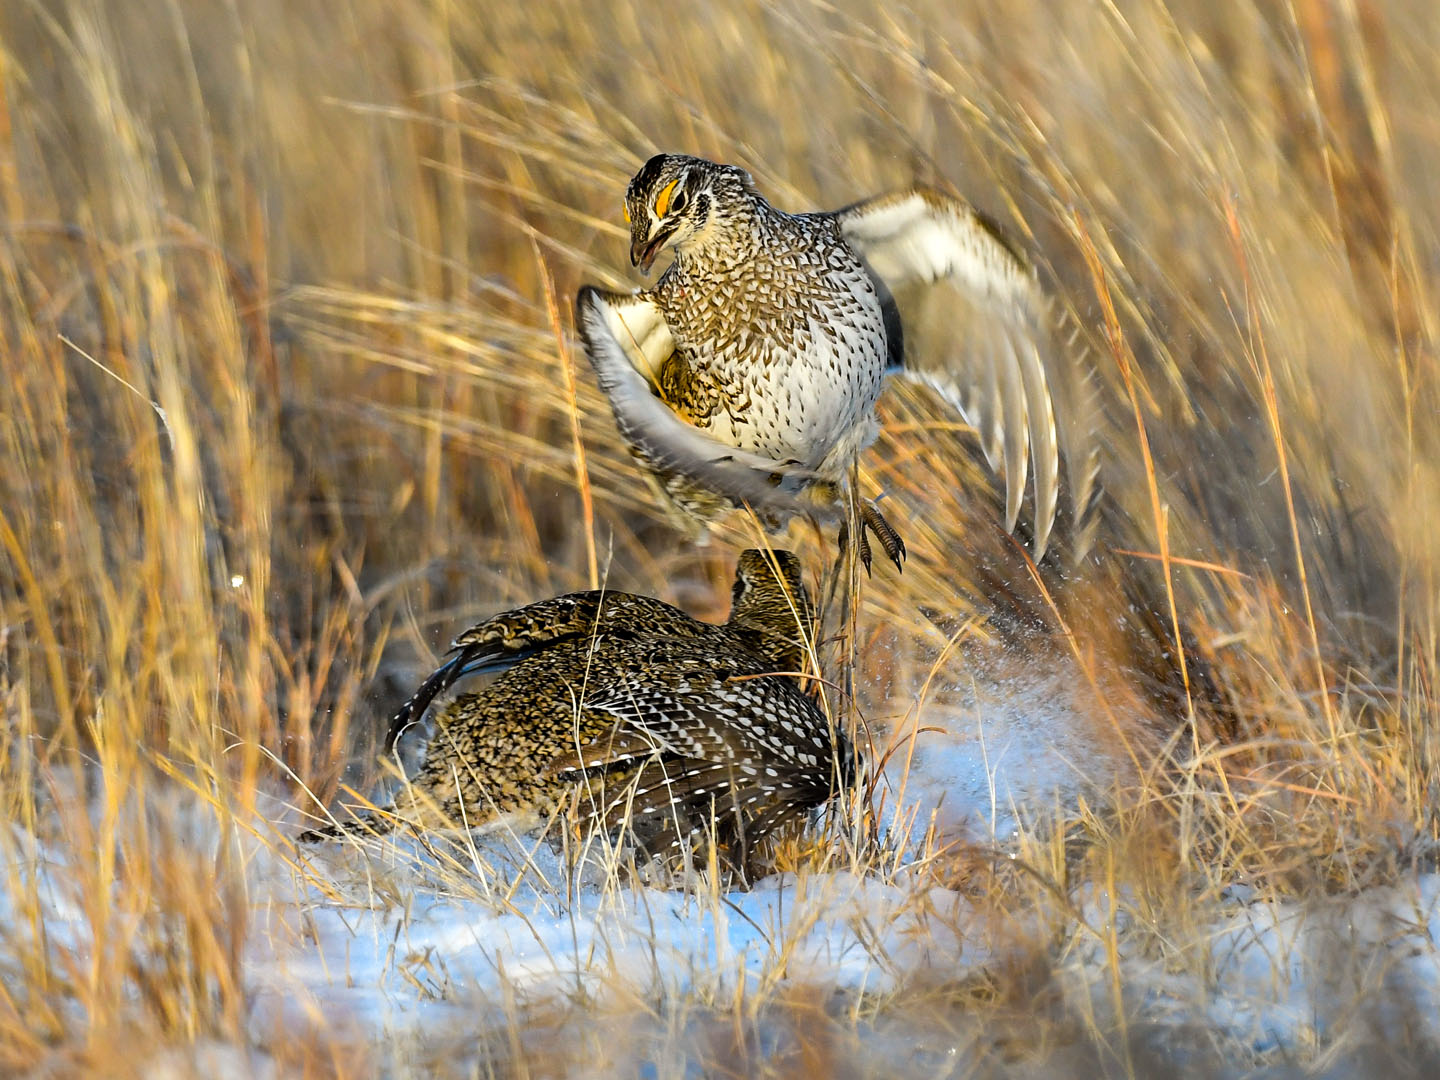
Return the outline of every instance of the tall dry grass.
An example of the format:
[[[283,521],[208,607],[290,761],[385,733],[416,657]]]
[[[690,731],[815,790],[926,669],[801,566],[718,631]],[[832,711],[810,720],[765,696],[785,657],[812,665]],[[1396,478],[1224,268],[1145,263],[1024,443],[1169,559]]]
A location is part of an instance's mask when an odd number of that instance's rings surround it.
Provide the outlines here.
[[[1105,511],[1093,552],[1076,574],[1030,570],[994,524],[993,494],[950,415],[919,395],[891,398],[867,479],[900,505],[911,561],[867,585],[857,636],[859,703],[884,751],[915,717],[913,694],[955,631],[965,663],[1000,666],[1018,651],[1096,688],[1096,743],[1135,740],[1138,784],[1114,804],[1022,839],[1019,876],[940,852],[925,865],[987,902],[1049,910],[1065,935],[1065,892],[1088,880],[1121,885],[1142,939],[1186,969],[1202,904],[1235,879],[1283,896],[1386,880],[1435,856],[1440,598],[1440,392],[1436,372],[1440,29],[1427,0],[1021,3],[703,6],[382,2],[12,0],[0,6],[0,683],[9,735],[0,747],[4,928],[0,932],[0,1067],[125,1072],[154,1048],[253,1043],[243,965],[255,840],[290,857],[261,823],[281,800],[369,784],[384,715],[455,627],[472,616],[594,581],[651,592],[712,616],[722,610],[738,522],[705,551],[682,542],[643,491],[570,337],[568,299],[581,281],[628,282],[618,204],[626,177],[654,149],[681,149],[745,165],[780,206],[832,205],[916,179],[953,188],[999,218],[1021,239],[1087,336],[1103,412]],[[1117,1018],[1089,1023],[1056,1004],[1046,946],[1029,969],[835,1012],[804,998],[655,1017],[652,1061],[697,1044],[737,1071],[765,1056],[726,1017],[797,1032],[800,1069],[907,1014],[958,1039],[978,1015],[1018,1042],[1048,1015],[1033,1047],[995,1049],[998,1064],[1060,1047],[1143,1068],[1116,962]],[[336,1033],[261,1039],[265,1052],[302,1074],[351,1075],[369,1068],[355,1041]],[[501,1071],[545,1050],[507,1030],[493,1048]],[[834,553],[799,527],[791,538],[818,573]],[[594,1045],[573,1018],[526,1015]]]

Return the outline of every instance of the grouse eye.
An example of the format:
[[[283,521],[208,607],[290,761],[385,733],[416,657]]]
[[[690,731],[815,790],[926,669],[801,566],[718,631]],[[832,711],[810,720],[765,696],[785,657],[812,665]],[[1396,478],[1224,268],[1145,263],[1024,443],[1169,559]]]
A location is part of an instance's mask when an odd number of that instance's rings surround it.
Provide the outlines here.
[[[671,198],[668,211],[670,215],[676,215],[683,211],[687,203],[688,198],[684,189],[679,187]]]

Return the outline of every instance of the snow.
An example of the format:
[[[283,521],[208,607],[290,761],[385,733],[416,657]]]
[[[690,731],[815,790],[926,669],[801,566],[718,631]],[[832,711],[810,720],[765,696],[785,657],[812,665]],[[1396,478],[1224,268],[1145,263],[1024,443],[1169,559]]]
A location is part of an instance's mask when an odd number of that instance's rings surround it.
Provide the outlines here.
[[[582,884],[567,901],[565,891],[544,889],[533,870],[510,896],[485,898],[429,894],[415,882],[404,906],[378,901],[371,906],[325,902],[318,887],[302,885],[289,904],[267,905],[251,939],[257,944],[246,967],[266,1009],[334,1016],[338,1011],[389,1032],[427,1020],[427,998],[446,995],[495,1000],[507,994],[529,1000],[582,989],[591,994],[631,992],[649,996],[698,990],[717,995],[742,982],[753,989],[779,978],[849,989],[884,990],[928,966],[980,961],[986,954],[980,943],[961,940],[969,905],[955,893],[940,888],[923,892],[841,871],[797,879],[794,874],[772,875],[747,892],[712,893],[633,886],[605,888]],[[553,881],[565,881],[564,870],[547,850],[534,856],[539,870]],[[388,860],[407,847],[389,840],[367,844],[378,860]],[[397,865],[389,873],[414,873]]]
[[[901,744],[885,765],[884,799],[893,827],[906,828],[918,840],[932,827],[938,840],[1009,841],[1025,821],[1050,817],[1057,808],[1072,809],[1081,796],[1105,791],[1130,772],[1123,741],[1095,714],[1103,712],[1074,671],[1064,668],[1027,677],[1011,673],[985,680],[946,669],[952,681],[930,688],[926,699],[895,723],[891,741]]]
[[[745,893],[593,885],[544,887],[532,872],[509,896],[458,895],[427,887],[424,861],[407,845],[386,842],[341,856],[329,871],[340,880],[366,862],[405,902],[328,901],[316,885],[299,883],[289,898],[275,897],[256,912],[246,970],[256,997],[256,1023],[268,1031],[278,1022],[345,1023],[383,1040],[418,1034],[448,1021],[473,1024],[487,1006],[499,1018],[507,1002],[536,1003],[551,998],[660,1000],[691,992],[704,1000],[729,1000],[738,984],[753,993],[768,987],[805,985],[882,995],[926,979],[955,980],[986,969],[1042,935],[1019,914],[1007,933],[959,891],[931,886],[904,870],[884,883],[842,870],[805,876],[773,875]],[[1377,1029],[1409,1022],[1409,1033],[1440,1045],[1440,874],[1426,874],[1409,883],[1309,904],[1222,902],[1199,932],[1201,964],[1179,964],[1149,955],[1127,931],[1126,897],[1116,907],[1118,954],[1126,1008],[1159,1024],[1204,1025],[1254,1055],[1311,1050],[1352,1030],[1357,1018]],[[1076,1011],[1105,1018],[1113,1010],[1111,970],[1103,941],[1082,930],[1063,957],[1059,980]],[[1102,896],[1080,907],[1089,928],[1105,928],[1112,905]],[[567,879],[548,851],[535,859],[556,884]]]
[[[1075,916],[1057,935],[1055,912],[1031,905],[1000,912],[900,856],[885,875],[854,873],[843,857],[835,869],[772,875],[747,891],[714,889],[701,880],[681,889],[619,881],[583,861],[574,867],[536,839],[497,829],[460,847],[441,850],[406,837],[289,849],[284,837],[243,839],[250,913],[243,966],[258,1043],[280,1031],[328,1028],[391,1047],[437,1030],[472,1033],[481,1022],[503,1023],[515,1008],[553,1000],[731,1000],[737,989],[755,997],[788,985],[880,996],[931,980],[952,982],[1019,959],[1039,942],[1053,959],[1066,1002],[1079,1015],[1115,1019],[1117,983],[1128,1019],[1144,1017],[1160,1025],[1203,1025],[1252,1055],[1309,1051],[1352,1030],[1357,1018],[1379,1033],[1397,1025],[1440,1046],[1440,874],[1431,873],[1354,895],[1309,902],[1261,902],[1241,883],[1196,909],[1204,915],[1181,946],[1155,948],[1164,933],[1138,925],[1134,899],[1081,885],[1070,898]],[[953,681],[927,694],[918,714],[894,719],[892,737],[915,736],[887,762],[883,819],[913,857],[928,827],[934,841],[979,840],[1000,859],[1028,812],[1040,817],[1089,797],[1125,774],[1128,759],[1115,738],[1089,722],[1085,695],[1054,674],[1032,680]],[[13,831],[1,848],[9,878],[34,881],[51,946],[84,953],[86,908],[69,889],[67,857]],[[11,921],[10,897],[0,889],[0,917]]]

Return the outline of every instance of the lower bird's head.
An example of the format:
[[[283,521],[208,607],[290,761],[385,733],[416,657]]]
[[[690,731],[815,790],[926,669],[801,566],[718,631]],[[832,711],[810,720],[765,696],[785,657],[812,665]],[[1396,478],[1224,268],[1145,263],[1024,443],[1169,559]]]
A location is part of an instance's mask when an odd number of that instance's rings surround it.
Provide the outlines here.
[[[757,196],[750,175],[740,168],[685,155],[661,154],[652,157],[631,180],[625,196],[624,212],[631,231],[631,262],[647,274],[656,256],[670,245],[678,251],[717,235],[726,223],[752,214]]]
[[[776,663],[777,671],[803,671],[806,655],[815,635],[815,612],[802,578],[800,562],[794,554],[786,550],[748,549],[741,554],[737,563],[729,624],[756,636],[755,645]]]

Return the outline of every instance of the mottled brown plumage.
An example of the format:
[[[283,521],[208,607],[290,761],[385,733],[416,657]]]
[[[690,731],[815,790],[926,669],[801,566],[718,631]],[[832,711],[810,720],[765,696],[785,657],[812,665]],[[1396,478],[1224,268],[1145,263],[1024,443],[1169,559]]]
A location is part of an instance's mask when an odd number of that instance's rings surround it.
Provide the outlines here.
[[[791,552],[751,549],[739,555],[728,623],[717,625],[696,620],[683,611],[656,598],[611,590],[599,590],[563,595],[495,615],[458,635],[450,647],[451,658],[430,676],[392,718],[384,747],[391,752],[404,729],[420,719],[435,698],[467,675],[499,672],[556,643],[667,637],[707,639],[717,650],[741,648],[771,660],[772,670],[798,672],[804,668],[806,643],[813,630],[814,613],[801,578],[799,562]]]
[[[495,616],[457,637],[454,657],[427,681],[392,721],[391,743],[459,678],[474,671],[503,671],[483,690],[458,695],[439,710],[424,764],[388,812],[361,819],[358,828],[379,833],[402,823],[425,827],[481,826],[506,813],[564,814],[579,826],[626,827],[630,836],[651,853],[706,835],[712,818],[730,857],[743,864],[745,851],[774,828],[823,803],[853,770],[852,751],[791,674],[802,670],[814,616],[793,554],[753,550],[740,555],[730,619],[723,625],[703,623],[653,598],[618,592],[591,592],[558,597]],[[343,825],[306,833],[301,840],[316,840],[348,831]]]
[[[742,169],[681,155],[660,154],[648,161],[626,189],[625,210],[632,232],[631,259],[646,271],[661,250],[673,249],[675,259],[653,288],[627,295],[583,287],[577,302],[577,326],[624,437],[671,503],[704,522],[745,503],[775,527],[797,513],[823,518],[839,517],[849,468],[878,432],[874,409],[888,374],[908,375],[935,388],[973,421],[990,462],[1007,477],[1006,526],[1013,529],[1033,462],[1036,554],[1043,553],[1057,507],[1059,446],[1088,438],[1089,398],[1071,360],[1050,356],[1047,303],[1024,259],[988,220],[958,200],[922,188],[885,195],[833,212],[790,214],[769,205]],[[1075,445],[1070,474],[1077,506],[1088,502],[1094,477],[1094,455]],[[897,536],[870,505],[861,518],[898,564],[905,551]],[[908,331],[939,323],[938,341],[912,348],[902,332],[902,308]],[[1059,431],[1051,400],[1052,377],[1067,393]]]

